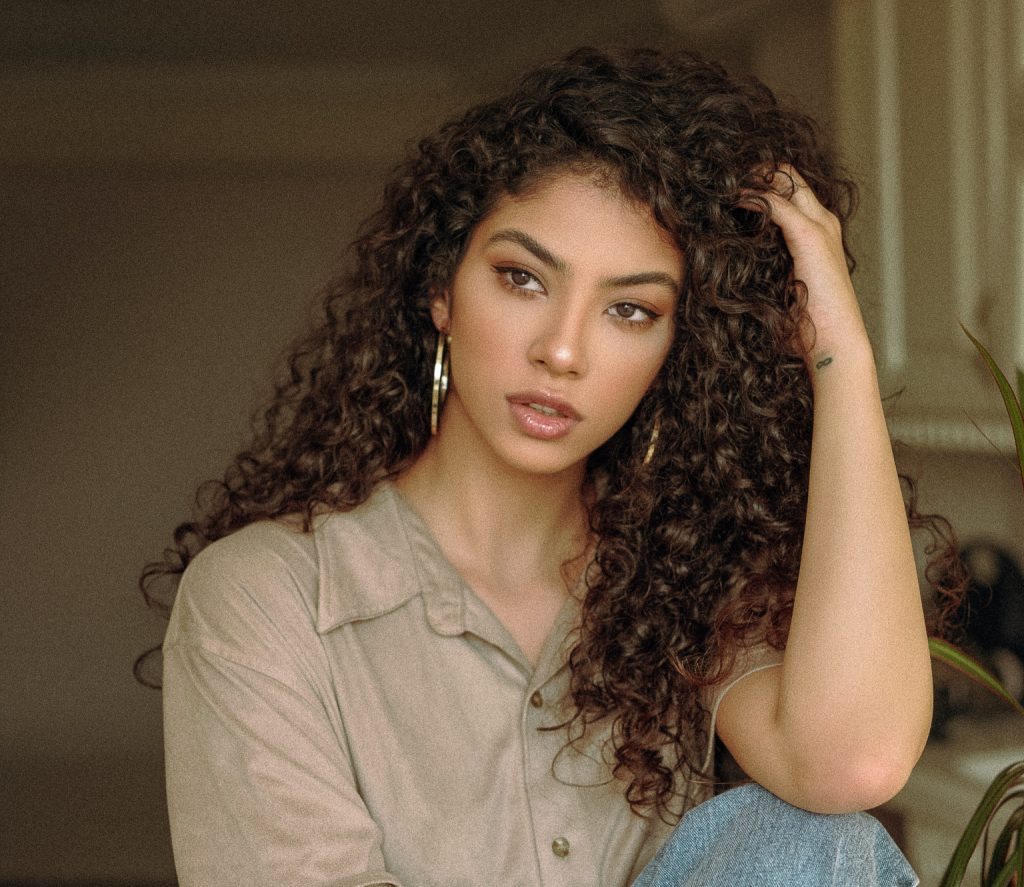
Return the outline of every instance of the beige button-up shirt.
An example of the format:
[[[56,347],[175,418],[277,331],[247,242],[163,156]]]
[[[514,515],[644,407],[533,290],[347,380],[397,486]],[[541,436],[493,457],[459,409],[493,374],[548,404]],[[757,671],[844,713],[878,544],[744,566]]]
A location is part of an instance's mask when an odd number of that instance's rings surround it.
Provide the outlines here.
[[[504,627],[449,564],[425,524],[387,483],[357,510],[321,518],[310,535],[268,521],[248,526],[208,547],[193,561],[182,580],[164,646],[164,697],[167,785],[174,853],[181,885],[467,887],[613,887],[630,883],[667,836],[668,826],[633,814],[599,753],[608,731],[594,730],[582,754],[564,750],[565,730],[540,731],[564,719],[568,671],[565,659],[579,607],[573,599],[565,607],[534,670]],[[705,785],[686,789],[695,802],[709,794]]]

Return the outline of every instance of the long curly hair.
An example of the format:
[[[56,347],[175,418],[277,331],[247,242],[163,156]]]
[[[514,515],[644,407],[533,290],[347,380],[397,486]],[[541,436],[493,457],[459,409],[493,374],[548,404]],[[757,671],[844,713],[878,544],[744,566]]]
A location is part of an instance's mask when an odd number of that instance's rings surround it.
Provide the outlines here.
[[[737,648],[757,642],[784,648],[799,564],[808,482],[813,395],[798,338],[806,295],[777,227],[761,212],[738,206],[743,189],[765,190],[765,174],[788,162],[801,172],[822,204],[846,224],[857,196],[810,118],[780,105],[769,88],[685,52],[580,50],[526,74],[508,95],[472,109],[421,141],[386,186],[381,206],[359,231],[350,272],[328,287],[321,323],[295,346],[268,405],[258,414],[252,445],[234,458],[223,479],[201,487],[193,519],[178,526],[163,560],[147,566],[139,583],[150,605],[168,613],[175,581],[200,548],[259,519],[301,518],[307,532],[317,512],[354,509],[381,483],[408,468],[429,441],[431,369],[437,333],[429,314],[429,294],[450,284],[470,233],[501,197],[524,192],[564,170],[596,175],[650,211],[684,255],[685,279],[671,352],[654,384],[630,421],[589,458],[589,476],[597,493],[590,517],[597,543],[571,658],[569,742],[591,723],[611,716],[613,768],[635,810],[674,807],[678,772],[699,772],[706,717],[699,692],[727,674]],[[935,530],[932,579],[943,574],[940,554],[952,562],[949,530],[909,505],[910,522]],[[661,427],[653,459],[644,459],[655,421]],[[947,575],[938,592],[951,596],[958,583]]]

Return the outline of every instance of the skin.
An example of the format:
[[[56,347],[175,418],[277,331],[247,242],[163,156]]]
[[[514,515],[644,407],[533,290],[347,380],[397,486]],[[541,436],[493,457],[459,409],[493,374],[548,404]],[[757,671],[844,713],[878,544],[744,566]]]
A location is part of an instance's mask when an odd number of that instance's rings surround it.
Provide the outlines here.
[[[849,812],[882,804],[902,787],[924,748],[931,719],[932,677],[921,599],[899,483],[881,405],[873,354],[843,255],[839,221],[821,205],[795,169],[784,166],[767,200],[794,259],[795,273],[808,287],[808,314],[816,334],[805,328],[806,360],[813,386],[815,405],[806,527],[791,628],[783,666],[749,675],[726,695],[718,714],[717,732],[747,772],[757,781],[790,803],[819,812]]]
[[[582,495],[586,457],[628,419],[658,372],[671,344],[673,308],[682,276],[682,257],[649,215],[614,190],[583,177],[556,176],[524,197],[504,199],[476,228],[449,291],[435,295],[432,305],[435,326],[451,335],[452,384],[438,435],[397,485],[435,533],[449,560],[510,631],[531,663],[535,662],[573,580],[561,567],[569,559],[582,568],[589,543]],[[931,674],[921,602],[902,499],[880,402],[872,353],[844,259],[839,222],[823,208],[795,170],[782,166],[766,198],[808,292],[807,362],[814,389],[815,409],[806,530],[789,641],[782,666],[754,673],[733,686],[718,708],[717,732],[749,775],[789,803],[819,812],[845,812],[875,806],[899,791],[923,748],[931,716]],[[507,393],[534,389],[549,391],[567,399],[584,418],[559,441],[539,441],[523,434],[508,417]],[[624,302],[663,316],[643,328],[623,326]],[[623,278],[652,280],[663,282],[622,285]]]
[[[431,312],[437,328],[450,334],[451,380],[438,434],[397,485],[434,531],[443,551],[469,584],[504,623],[530,662],[535,663],[574,578],[564,576],[563,564],[571,558],[581,568],[589,542],[583,495],[586,457],[626,422],[656,377],[675,335],[672,321],[682,280],[682,255],[645,208],[626,201],[617,190],[578,176],[562,175],[517,198],[505,197],[475,229],[448,291],[434,296]],[[512,417],[507,395],[526,391],[545,392],[569,403],[582,418],[570,433],[559,440],[539,440],[524,433]]]

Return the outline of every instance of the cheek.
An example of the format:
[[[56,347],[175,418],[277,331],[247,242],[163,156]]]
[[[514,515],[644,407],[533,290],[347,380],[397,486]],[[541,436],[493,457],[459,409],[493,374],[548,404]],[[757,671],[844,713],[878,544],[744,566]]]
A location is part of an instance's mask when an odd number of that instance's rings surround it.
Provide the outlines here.
[[[668,355],[672,339],[655,341],[647,339],[639,342],[630,342],[616,350],[614,359],[608,362],[607,370],[608,376],[618,380],[618,387],[636,397],[641,397],[657,377]]]
[[[663,349],[634,349],[628,352],[619,354],[615,360],[606,362],[600,377],[594,403],[600,405],[600,411],[608,428],[608,435],[626,422],[643,400],[651,385],[657,377],[663,361]]]
[[[486,322],[467,314],[458,317],[453,326],[451,349],[451,382],[463,397],[475,398],[474,392],[490,390],[494,385],[509,378],[514,365],[510,336],[502,333],[500,325],[490,320]]]
[[[468,367],[473,374],[487,375],[490,367],[496,369],[507,365],[522,348],[522,338],[525,326],[521,312],[517,315],[514,304],[503,305],[500,300],[485,301],[464,297],[458,304],[452,316],[453,353],[457,354],[460,362]]]
[[[485,314],[468,311],[458,317],[456,331],[463,347],[475,351],[485,351],[490,347],[509,339],[509,325],[503,322],[502,318],[494,313]]]

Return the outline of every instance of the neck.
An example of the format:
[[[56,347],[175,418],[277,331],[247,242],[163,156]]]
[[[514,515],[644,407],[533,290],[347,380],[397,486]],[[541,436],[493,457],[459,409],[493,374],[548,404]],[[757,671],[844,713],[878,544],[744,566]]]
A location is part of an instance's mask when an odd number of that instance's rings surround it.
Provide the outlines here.
[[[476,578],[493,589],[530,587],[563,575],[563,565],[585,553],[589,533],[586,509],[582,494],[585,467],[578,465],[556,474],[540,476],[515,472],[478,447],[464,446],[443,434],[434,438],[412,467],[395,481],[397,487],[428,524],[446,555],[466,578]]]

